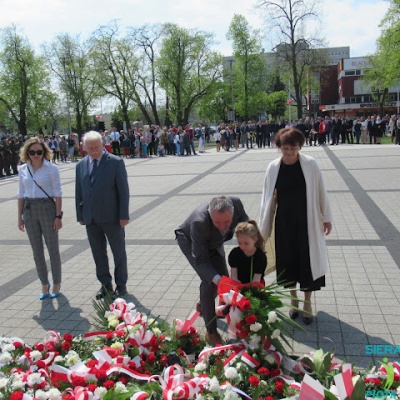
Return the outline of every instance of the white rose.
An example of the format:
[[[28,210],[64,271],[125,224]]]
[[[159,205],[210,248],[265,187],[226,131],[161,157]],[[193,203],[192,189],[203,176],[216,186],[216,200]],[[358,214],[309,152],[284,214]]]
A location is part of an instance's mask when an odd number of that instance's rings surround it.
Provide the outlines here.
[[[6,387],[8,383],[8,379],[6,378],[0,378],[0,389],[2,389]]]
[[[228,367],[225,371],[225,377],[228,379],[233,379],[237,378],[238,374],[237,370],[233,367]]]
[[[254,334],[250,336],[250,343],[251,345],[255,345],[259,344],[261,340],[260,336],[259,336],[255,334]]]
[[[251,325],[250,326],[250,331],[254,332],[258,332],[261,328],[262,330],[262,324],[261,324],[257,322]]]
[[[121,382],[117,382],[115,385],[115,389],[114,389],[116,393],[127,393],[128,391],[125,385]]]
[[[5,351],[10,352],[15,350],[15,346],[13,344],[9,343],[7,344],[5,344],[3,348],[3,352]]]
[[[40,373],[33,373],[28,376],[27,381],[29,386],[33,386],[39,384],[43,381],[43,378]]]
[[[38,360],[42,359],[42,353],[36,350],[30,352],[30,358],[35,362],[40,361]]]
[[[220,392],[221,388],[220,387],[219,381],[218,381],[217,377],[214,376],[209,382],[209,388],[211,392]]]
[[[159,328],[152,328],[153,333],[157,336],[160,336],[162,332],[161,331]]]
[[[97,396],[101,399],[106,395],[107,391],[107,389],[103,387],[99,387],[95,389],[94,394],[96,396]]]
[[[39,400],[46,400],[48,397],[47,392],[46,392],[42,390],[37,390],[35,393],[35,398],[37,398]]]
[[[278,339],[280,336],[280,331],[279,329],[275,329],[272,334],[271,337],[271,339]]]
[[[0,354],[0,364],[6,364],[12,361],[12,357],[10,353],[6,352]]]
[[[56,388],[52,388],[47,391],[47,397],[51,400],[60,400],[62,399],[62,395],[60,391]]]
[[[194,369],[196,372],[200,372],[205,370],[207,366],[204,362],[201,362],[197,363]]]
[[[274,311],[270,311],[268,314],[268,323],[271,324],[276,322],[277,320],[277,313]]]

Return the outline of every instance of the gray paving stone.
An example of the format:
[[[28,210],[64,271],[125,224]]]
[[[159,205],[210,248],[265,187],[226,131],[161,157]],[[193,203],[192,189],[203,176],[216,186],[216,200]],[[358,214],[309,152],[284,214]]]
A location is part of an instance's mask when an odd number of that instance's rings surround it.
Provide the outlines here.
[[[371,361],[377,362],[378,358],[365,356],[365,343],[400,344],[400,322],[398,317],[400,276],[398,272],[400,265],[400,213],[398,203],[400,188],[397,169],[400,164],[399,146],[390,145],[361,147],[344,145],[324,148],[304,148],[301,152],[316,157],[322,171],[330,197],[334,214],[333,231],[327,240],[330,270],[327,276],[327,287],[313,296],[313,305],[317,315],[311,327],[299,322],[308,333],[295,332],[295,340],[291,341],[294,354],[301,355],[320,347],[327,351],[333,346],[324,337],[331,337],[336,347],[336,357],[366,368]],[[260,206],[261,187],[266,166],[279,155],[276,151],[254,150],[217,154],[214,149],[198,157],[177,158],[173,157],[125,160],[131,189],[131,223],[127,226],[126,234],[129,265],[128,300],[136,304],[137,309],[170,322],[175,318],[186,319],[193,310],[199,295],[199,280],[180,252],[174,240],[174,229],[199,203],[219,194],[235,195],[241,198],[249,215],[257,220]],[[60,247],[63,264],[63,296],[52,302],[39,302],[38,297],[40,286],[35,270],[30,247],[26,236],[14,228],[0,235],[0,301],[3,312],[0,318],[0,332],[5,335],[18,336],[31,343],[42,340],[47,329],[55,329],[62,333],[80,334],[92,329],[93,313],[92,299],[99,286],[95,276],[94,264],[84,228],[75,222],[74,199],[75,164],[65,164],[60,168],[64,195],[64,226],[60,234]],[[8,179],[0,179],[0,217],[4,226],[15,227],[17,177]],[[204,331],[204,323],[199,318],[194,325]],[[226,247],[227,254],[236,242],[232,240]],[[226,329],[226,325],[219,321],[220,329]]]

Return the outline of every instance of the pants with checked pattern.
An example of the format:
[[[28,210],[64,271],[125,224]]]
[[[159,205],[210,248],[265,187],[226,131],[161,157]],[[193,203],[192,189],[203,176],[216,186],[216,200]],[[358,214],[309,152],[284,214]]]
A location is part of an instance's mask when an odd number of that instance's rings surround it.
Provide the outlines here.
[[[23,214],[23,218],[25,226],[32,249],[37,272],[42,285],[46,285],[49,283],[48,278],[48,272],[44,252],[43,237],[49,253],[52,275],[54,284],[61,284],[61,260],[59,250],[59,241],[58,234],[54,229],[54,223],[56,211],[54,201],[47,199],[25,199]]]

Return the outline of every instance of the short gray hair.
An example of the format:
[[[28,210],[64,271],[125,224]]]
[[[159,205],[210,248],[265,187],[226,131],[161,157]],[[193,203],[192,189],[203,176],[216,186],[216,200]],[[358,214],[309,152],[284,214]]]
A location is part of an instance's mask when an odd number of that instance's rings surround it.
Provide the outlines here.
[[[103,140],[101,135],[99,132],[95,131],[90,131],[84,134],[83,140],[84,146],[88,142],[98,141],[102,143]]]
[[[230,211],[233,215],[234,211],[234,206],[231,199],[229,197],[223,196],[219,196],[210,200],[208,210],[210,215],[215,211],[222,213],[226,211]]]

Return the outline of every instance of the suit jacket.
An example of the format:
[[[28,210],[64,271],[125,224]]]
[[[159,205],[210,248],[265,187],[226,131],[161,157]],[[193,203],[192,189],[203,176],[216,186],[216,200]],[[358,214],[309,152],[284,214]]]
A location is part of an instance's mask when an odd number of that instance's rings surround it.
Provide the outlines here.
[[[120,220],[129,220],[129,188],[126,169],[123,159],[105,152],[100,160],[93,182],[91,182],[89,175],[89,156],[85,156],[76,166],[76,191],[75,195],[77,219],[79,221],[83,221],[85,225],[89,224],[93,222],[100,223],[119,223]]]
[[[249,219],[239,198],[231,197],[234,207],[234,213],[232,223],[227,233],[223,236],[219,230],[214,226],[208,211],[208,202],[202,204],[193,211],[189,216],[177,229],[183,233],[192,245],[192,253],[195,260],[195,269],[199,271],[199,275],[211,281],[213,277],[217,274],[212,265],[210,258],[210,252],[217,251],[224,257],[223,243],[229,240],[233,237],[234,231],[238,223],[246,221]]]

